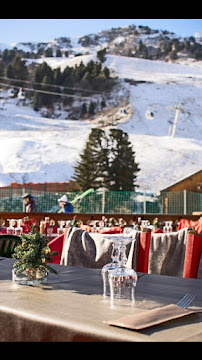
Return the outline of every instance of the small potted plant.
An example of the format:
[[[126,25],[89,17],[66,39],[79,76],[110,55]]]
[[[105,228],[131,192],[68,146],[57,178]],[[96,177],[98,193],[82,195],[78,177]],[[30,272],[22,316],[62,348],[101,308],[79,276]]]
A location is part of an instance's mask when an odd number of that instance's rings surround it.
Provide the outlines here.
[[[30,233],[28,234],[23,233],[20,235],[21,241],[19,245],[15,247],[14,251],[13,258],[17,259],[13,266],[12,275],[13,281],[19,284],[34,285],[47,282],[47,275],[49,271],[57,275],[59,274],[55,269],[50,266],[48,262],[53,262],[53,256],[57,254],[57,252],[51,252],[51,251],[48,245],[48,240],[46,236],[39,233],[35,231],[35,227],[33,226]]]

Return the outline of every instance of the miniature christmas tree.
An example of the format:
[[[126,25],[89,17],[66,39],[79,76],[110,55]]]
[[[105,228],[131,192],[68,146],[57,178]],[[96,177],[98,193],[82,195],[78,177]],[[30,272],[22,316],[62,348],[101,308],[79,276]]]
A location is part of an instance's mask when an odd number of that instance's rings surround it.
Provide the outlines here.
[[[47,262],[53,262],[53,256],[57,254],[57,252],[51,252],[51,251],[48,245],[48,240],[45,235],[40,234],[40,233],[35,231],[35,227],[33,226],[29,234],[22,233],[20,237],[22,241],[19,245],[15,247],[14,253],[12,256],[13,258],[18,259],[13,266],[16,273],[20,273],[25,272],[28,277],[33,277],[46,275],[47,271],[53,272],[54,274],[58,275],[58,272],[50,266]]]

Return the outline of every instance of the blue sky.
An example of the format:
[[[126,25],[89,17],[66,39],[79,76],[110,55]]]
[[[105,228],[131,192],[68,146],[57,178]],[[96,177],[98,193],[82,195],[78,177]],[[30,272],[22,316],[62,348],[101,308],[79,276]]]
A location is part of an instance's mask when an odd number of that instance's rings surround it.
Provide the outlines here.
[[[152,29],[158,29],[167,30],[173,32],[177,35],[185,37],[194,36],[194,32],[199,32],[202,38],[202,19],[0,19],[0,43],[4,43],[9,44],[13,42],[24,42],[33,41],[40,42],[52,40],[58,37],[64,36],[66,37],[81,36],[109,29],[113,27],[122,27],[126,25],[139,25],[148,26]]]

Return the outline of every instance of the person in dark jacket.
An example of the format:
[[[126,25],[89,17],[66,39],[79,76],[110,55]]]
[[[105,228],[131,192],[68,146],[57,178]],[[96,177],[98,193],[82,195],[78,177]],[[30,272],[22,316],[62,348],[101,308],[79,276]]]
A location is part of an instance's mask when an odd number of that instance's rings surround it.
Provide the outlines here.
[[[24,198],[25,208],[25,212],[27,213],[38,212],[37,206],[36,205],[34,199],[31,194],[30,194],[27,193],[22,196],[23,200]]]

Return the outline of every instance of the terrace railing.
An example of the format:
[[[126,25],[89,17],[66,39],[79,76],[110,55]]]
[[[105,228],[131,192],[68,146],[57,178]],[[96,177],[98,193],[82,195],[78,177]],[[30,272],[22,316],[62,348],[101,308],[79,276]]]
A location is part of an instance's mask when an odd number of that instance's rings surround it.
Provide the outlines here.
[[[197,193],[184,190],[185,191],[169,192],[162,192],[158,195],[150,193],[144,192],[118,191],[108,191],[101,189],[93,192],[74,204],[74,212],[79,213],[86,213],[127,214],[179,214],[186,215],[191,214],[195,211],[202,211],[202,193]],[[22,188],[10,189],[0,189],[0,212],[21,212],[25,211],[24,203],[22,197],[26,190]],[[57,200],[65,193],[57,192],[51,192],[34,190],[30,190],[30,192],[34,198],[39,212],[45,212],[56,213],[59,209],[58,202]],[[75,192],[67,192],[67,196],[70,202],[81,193]]]

